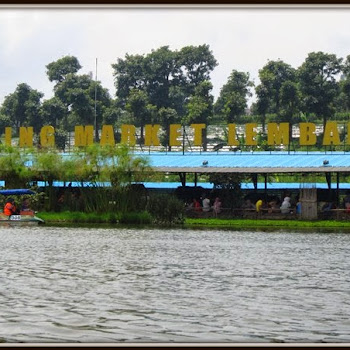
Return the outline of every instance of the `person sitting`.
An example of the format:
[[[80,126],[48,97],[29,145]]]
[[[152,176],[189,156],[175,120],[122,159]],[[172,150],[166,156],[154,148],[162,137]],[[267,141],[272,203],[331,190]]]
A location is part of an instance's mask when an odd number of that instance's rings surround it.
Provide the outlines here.
[[[18,214],[18,212],[14,203],[14,199],[13,198],[9,198],[6,203],[4,207],[4,214],[8,216],[14,215]]]
[[[222,204],[219,198],[220,197],[216,197],[214,202],[213,205],[213,213],[214,211],[215,215],[217,215],[221,212],[221,208]]]
[[[258,199],[255,205],[256,211],[258,213],[260,213],[263,206],[263,201],[262,199]]]
[[[209,212],[211,210],[210,199],[206,196],[204,196],[204,199],[202,201],[202,208],[203,212]]]
[[[200,203],[196,198],[193,198],[193,199],[192,203],[188,206],[189,210],[193,210],[197,212],[202,210]]]
[[[250,199],[246,199],[242,206],[242,209],[255,209],[255,205],[252,203]]]
[[[27,198],[25,198],[22,203],[20,214],[23,215],[27,215],[34,216],[34,212],[29,206],[29,199]]]
[[[273,213],[280,212],[280,209],[278,203],[276,199],[273,200],[268,203],[268,213]]]
[[[290,201],[290,197],[285,197],[280,208],[282,214],[289,214],[290,212],[291,206]]]

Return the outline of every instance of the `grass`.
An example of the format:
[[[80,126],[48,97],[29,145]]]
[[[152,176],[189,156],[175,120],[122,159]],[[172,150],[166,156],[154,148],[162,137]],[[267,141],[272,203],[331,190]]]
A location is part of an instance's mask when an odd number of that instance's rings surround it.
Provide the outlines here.
[[[184,225],[191,226],[223,227],[242,228],[269,228],[267,227],[276,228],[342,228],[346,228],[350,230],[350,221],[322,220],[313,221],[295,220],[276,220],[262,219],[258,220],[246,219],[227,219],[205,218],[187,218]]]
[[[274,229],[278,228],[289,229],[337,229],[335,228],[350,230],[350,221],[322,220],[313,221],[293,220],[276,220],[262,219],[258,220],[246,219],[229,219],[207,218],[186,218],[184,226],[189,228],[199,226],[211,228],[231,228],[238,229],[251,228]],[[48,223],[76,223],[93,224],[97,223],[112,224],[151,224],[151,218],[149,214],[145,212],[139,213],[130,213],[125,215],[121,215],[117,213],[94,213],[72,212],[66,211],[64,212],[41,212],[37,215]]]
[[[132,213],[122,214],[109,212],[105,213],[93,213],[75,212],[66,211],[62,212],[41,212],[37,215],[47,223],[97,223],[114,224],[118,223],[129,224],[146,224],[151,223],[151,218],[149,214],[145,212],[137,213]]]

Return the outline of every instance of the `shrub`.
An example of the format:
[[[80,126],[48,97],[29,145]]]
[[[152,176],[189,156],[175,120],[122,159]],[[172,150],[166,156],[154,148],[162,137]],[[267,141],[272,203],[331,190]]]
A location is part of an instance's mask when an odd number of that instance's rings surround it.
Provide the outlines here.
[[[128,213],[121,213],[121,215],[119,221],[120,223],[125,224],[148,224],[152,222],[150,214],[146,212],[132,212]]]
[[[167,225],[176,224],[182,224],[184,221],[184,203],[175,197],[170,195],[152,195],[149,199],[147,210],[151,215],[153,219],[154,223],[167,224]]]

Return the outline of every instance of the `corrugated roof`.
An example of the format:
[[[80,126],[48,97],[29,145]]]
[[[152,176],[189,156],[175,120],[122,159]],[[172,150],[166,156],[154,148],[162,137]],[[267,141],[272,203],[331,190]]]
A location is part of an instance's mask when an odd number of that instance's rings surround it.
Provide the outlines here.
[[[318,152],[295,152],[291,153],[285,152],[227,152],[223,153],[205,152],[200,153],[196,152],[183,153],[181,152],[159,152],[146,154],[150,161],[151,166],[157,171],[168,172],[196,172],[200,173],[221,172],[227,173],[232,172],[264,173],[311,172],[350,172],[350,153],[344,152],[334,152],[330,153]],[[329,164],[324,164],[325,160]]]

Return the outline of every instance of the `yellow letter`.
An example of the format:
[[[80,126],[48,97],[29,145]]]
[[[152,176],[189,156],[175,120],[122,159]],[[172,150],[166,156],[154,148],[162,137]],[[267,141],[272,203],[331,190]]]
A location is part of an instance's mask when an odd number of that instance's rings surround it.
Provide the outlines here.
[[[115,145],[115,141],[113,127],[112,125],[103,125],[102,127],[101,136],[100,145],[104,146],[107,145],[113,146]]]
[[[54,127],[50,126],[44,126],[41,128],[40,137],[40,142],[41,146],[46,147],[53,147],[55,144],[55,140],[54,131],[55,133]]]
[[[191,124],[191,126],[194,130],[194,146],[201,146],[202,144],[202,130],[206,128],[206,125],[204,124]]]
[[[340,145],[340,138],[339,133],[337,127],[337,122],[332,121],[330,122],[326,122],[323,138],[323,144],[324,146],[333,144],[334,145]]]
[[[130,146],[135,146],[136,142],[136,138],[135,133],[136,135],[136,129],[134,125],[122,125],[121,128],[121,143],[124,143],[129,145]]]
[[[247,124],[246,125],[246,145],[257,145],[257,142],[255,138],[257,134],[257,132],[253,129],[257,127],[257,124],[255,123],[249,123]]]
[[[316,135],[315,133],[316,127],[314,123],[301,123],[299,124],[300,134],[300,138],[299,142],[301,146],[314,145],[316,144]]]
[[[22,147],[27,147],[25,146],[32,147],[33,145],[33,127],[20,127],[19,138],[19,146]]]
[[[289,143],[289,123],[280,123],[279,125],[276,123],[268,123],[268,137],[267,141],[268,145],[276,145],[274,144],[281,145],[279,144],[288,145]]]
[[[11,146],[12,142],[12,128],[10,127],[5,127],[5,143],[7,146]]]
[[[161,125],[156,124],[156,125],[147,124],[146,126],[145,124],[145,146],[159,146],[160,144],[160,142],[157,134],[159,130],[160,126]]]
[[[75,126],[75,146],[87,146],[93,144],[93,127],[92,125],[88,125],[86,126]]]
[[[181,144],[181,140],[180,142],[177,138],[181,135],[180,131],[181,125],[179,124],[171,124],[170,126],[170,130],[169,145],[172,146],[180,146]]]
[[[236,124],[228,124],[228,145],[231,146],[237,146],[239,145],[239,141],[237,140],[236,131]]]

